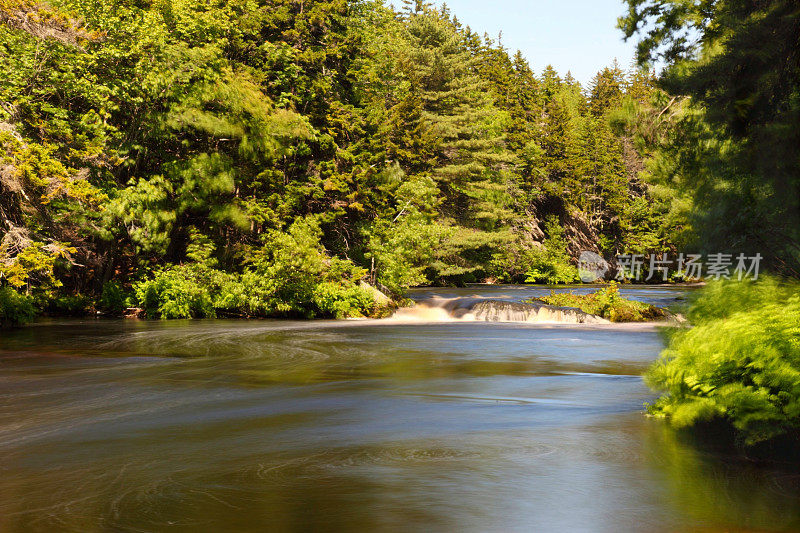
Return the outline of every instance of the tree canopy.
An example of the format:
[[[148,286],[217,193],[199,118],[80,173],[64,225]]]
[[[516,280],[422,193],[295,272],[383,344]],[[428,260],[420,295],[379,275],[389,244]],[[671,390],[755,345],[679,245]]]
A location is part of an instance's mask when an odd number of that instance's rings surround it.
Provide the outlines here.
[[[670,202],[641,180],[652,148],[641,141],[637,125],[617,116],[634,105],[655,109],[666,96],[646,71],[610,65],[586,87],[549,67],[537,76],[520,53],[511,54],[496,40],[465,27],[449,11],[418,2],[398,11],[377,0],[263,0],[152,2],[109,0],[59,0],[46,4],[23,0],[0,2],[0,66],[6,74],[0,84],[0,283],[48,302],[55,298],[102,294],[111,283],[143,306],[175,272],[193,284],[213,274],[219,294],[207,297],[217,311],[259,315],[332,313],[330,303],[315,302],[313,284],[330,283],[347,292],[364,280],[398,296],[410,284],[523,280],[553,241],[564,249],[548,256],[566,262],[587,245],[611,258],[615,253],[669,250],[685,224]],[[277,278],[253,289],[253,275]]]
[[[628,0],[629,13],[619,21],[627,38],[639,38],[638,53],[641,65],[661,60],[666,66],[659,85],[677,98],[686,97],[685,111],[673,127],[676,133],[657,145],[665,163],[659,176],[694,197],[696,226],[707,247],[720,251],[734,249],[765,253],[774,269],[797,276],[800,272],[800,124],[800,4],[791,0],[748,1],[744,0],[687,2],[675,0]]]

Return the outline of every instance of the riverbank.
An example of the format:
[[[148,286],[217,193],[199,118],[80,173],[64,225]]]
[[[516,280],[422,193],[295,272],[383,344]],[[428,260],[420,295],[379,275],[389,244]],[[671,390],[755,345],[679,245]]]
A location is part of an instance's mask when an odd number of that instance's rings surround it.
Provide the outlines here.
[[[441,298],[481,298],[520,303],[548,298],[551,294],[573,294],[579,297],[609,288],[607,284],[550,285],[516,284],[471,284],[461,287],[420,287],[409,289],[405,298],[392,298],[363,282],[346,289],[331,287],[329,292],[318,289],[316,307],[292,305],[286,304],[284,313],[258,313],[250,314],[232,309],[220,287],[198,278],[195,289],[202,289],[201,294],[187,289],[184,282],[163,283],[158,290],[162,296],[150,297],[148,306],[148,290],[143,290],[141,300],[111,283],[100,297],[95,299],[80,295],[44,301],[34,299],[9,290],[11,297],[0,301],[0,324],[7,326],[27,323],[37,317],[62,318],[98,317],[109,318],[232,318],[241,319],[264,318],[341,318],[387,318],[398,309],[423,300],[434,293]],[[620,298],[661,308],[679,305],[685,300],[683,295],[672,298],[674,293],[691,293],[702,285],[696,284],[627,285],[619,285]],[[159,314],[158,308],[167,310]],[[589,309],[582,310],[591,313]]]

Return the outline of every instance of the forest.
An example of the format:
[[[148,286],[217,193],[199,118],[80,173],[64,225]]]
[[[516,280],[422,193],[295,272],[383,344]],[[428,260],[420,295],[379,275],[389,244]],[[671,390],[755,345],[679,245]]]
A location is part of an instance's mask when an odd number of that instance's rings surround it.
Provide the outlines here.
[[[620,26],[627,38],[640,36],[638,65],[608,65],[585,88],[570,75],[549,67],[535,74],[521,53],[510,54],[499,39],[475,33],[446,8],[415,1],[396,9],[377,0],[182,2],[4,0],[0,6],[0,59],[5,76],[0,86],[0,299],[7,322],[37,314],[119,313],[128,306],[140,306],[152,317],[380,315],[386,301],[372,287],[398,299],[408,286],[496,282],[569,283],[577,280],[576,257],[580,250],[596,251],[613,265],[618,254],[654,254],[680,251],[761,253],[771,272],[798,275],[798,66],[794,36],[799,17],[792,2],[685,6],[681,2],[632,0]],[[667,65],[657,76],[648,66]]]
[[[677,124],[687,118],[687,102],[657,87],[655,75],[644,67],[608,65],[586,87],[549,67],[535,74],[520,53],[511,54],[499,40],[464,27],[448,9],[417,2],[396,10],[378,1],[288,1],[180,2],[2,0],[0,58],[6,76],[0,85],[0,228],[0,283],[7,313],[77,314],[92,311],[118,315],[125,306],[142,306],[153,317],[270,316],[352,316],[380,314],[380,306],[362,280],[396,298],[410,285],[476,282],[576,282],[575,258],[580,250],[595,250],[612,261],[617,254],[663,252],[692,244],[691,193],[677,189],[662,154],[681,139]]]

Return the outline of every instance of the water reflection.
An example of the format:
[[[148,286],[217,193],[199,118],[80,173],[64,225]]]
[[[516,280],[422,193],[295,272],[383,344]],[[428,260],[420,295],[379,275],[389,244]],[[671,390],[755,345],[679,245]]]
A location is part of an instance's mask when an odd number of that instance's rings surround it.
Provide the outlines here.
[[[796,464],[791,463],[752,461],[735,454],[724,446],[710,446],[685,433],[672,431],[660,424],[654,424],[646,434],[651,463],[661,473],[666,489],[667,501],[699,529],[711,529],[721,531],[800,531],[800,472]]]

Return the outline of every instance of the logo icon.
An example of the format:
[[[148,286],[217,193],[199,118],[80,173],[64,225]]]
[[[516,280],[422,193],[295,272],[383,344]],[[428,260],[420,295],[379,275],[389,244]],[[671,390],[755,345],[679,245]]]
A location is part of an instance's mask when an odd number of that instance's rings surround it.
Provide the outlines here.
[[[579,256],[578,267],[579,276],[582,282],[586,283],[590,283],[604,278],[609,269],[608,263],[597,253],[590,251],[582,251]]]

